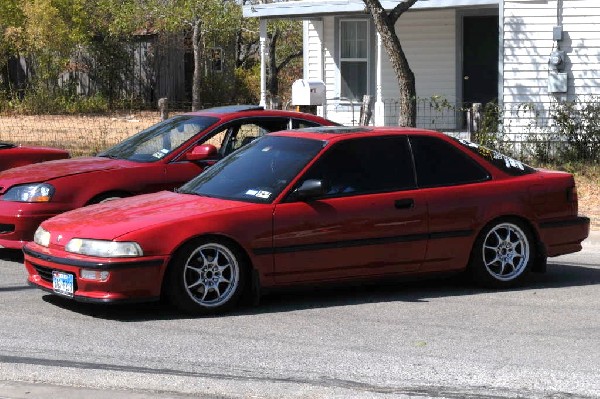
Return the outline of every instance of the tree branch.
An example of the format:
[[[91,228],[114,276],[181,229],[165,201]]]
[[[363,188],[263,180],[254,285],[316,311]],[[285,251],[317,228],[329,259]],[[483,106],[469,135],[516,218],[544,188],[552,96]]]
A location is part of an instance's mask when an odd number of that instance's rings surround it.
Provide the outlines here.
[[[391,26],[393,26],[401,15],[413,6],[418,0],[404,0],[406,1],[401,1],[388,15],[389,22],[393,25]]]
[[[294,59],[299,57],[303,55],[303,51],[301,50],[297,52],[289,55],[277,66],[277,70],[278,72],[285,67]]]

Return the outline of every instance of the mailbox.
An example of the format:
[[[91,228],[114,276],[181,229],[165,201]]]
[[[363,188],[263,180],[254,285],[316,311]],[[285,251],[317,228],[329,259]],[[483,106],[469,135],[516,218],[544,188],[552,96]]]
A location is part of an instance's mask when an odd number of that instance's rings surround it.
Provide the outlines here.
[[[292,85],[292,104],[296,106],[306,106],[323,105],[325,102],[325,84],[319,80],[312,80],[298,79]]]

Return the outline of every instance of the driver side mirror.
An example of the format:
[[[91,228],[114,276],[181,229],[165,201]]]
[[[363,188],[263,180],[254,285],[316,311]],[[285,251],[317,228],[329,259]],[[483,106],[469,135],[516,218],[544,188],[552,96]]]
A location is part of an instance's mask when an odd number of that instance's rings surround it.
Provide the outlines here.
[[[213,160],[218,158],[218,151],[215,145],[209,144],[196,145],[190,152],[185,155],[184,159],[190,161],[194,161]]]
[[[299,200],[308,200],[322,196],[326,194],[330,190],[326,186],[322,180],[314,179],[310,179],[303,182],[294,192],[294,196]]]

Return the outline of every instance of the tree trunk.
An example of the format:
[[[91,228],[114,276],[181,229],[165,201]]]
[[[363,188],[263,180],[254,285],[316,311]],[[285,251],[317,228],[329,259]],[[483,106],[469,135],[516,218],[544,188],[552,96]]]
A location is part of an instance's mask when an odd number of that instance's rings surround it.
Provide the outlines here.
[[[202,66],[203,62],[203,47],[201,29],[202,23],[200,19],[194,20],[192,38],[194,61],[194,66],[192,86],[192,111],[200,110],[201,104],[201,100],[200,96],[201,88],[201,82],[203,70]]]
[[[389,14],[386,13],[379,0],[363,0],[371,14],[377,30],[381,37],[382,42],[387,52],[399,86],[399,93],[400,109],[398,122],[400,126],[416,127],[416,95],[415,78],[407,60],[395,30],[395,23],[401,14],[413,5],[417,0],[412,0],[401,3]]]

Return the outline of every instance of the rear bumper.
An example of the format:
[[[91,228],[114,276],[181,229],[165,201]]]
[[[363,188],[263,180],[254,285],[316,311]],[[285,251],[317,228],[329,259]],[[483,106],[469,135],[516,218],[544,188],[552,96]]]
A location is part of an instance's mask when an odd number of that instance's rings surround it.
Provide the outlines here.
[[[581,242],[588,237],[590,228],[590,221],[589,217],[579,216],[573,218],[540,222],[539,224],[540,238],[546,248],[547,256],[552,257],[580,251],[582,248]]]

